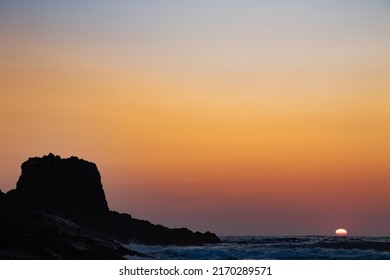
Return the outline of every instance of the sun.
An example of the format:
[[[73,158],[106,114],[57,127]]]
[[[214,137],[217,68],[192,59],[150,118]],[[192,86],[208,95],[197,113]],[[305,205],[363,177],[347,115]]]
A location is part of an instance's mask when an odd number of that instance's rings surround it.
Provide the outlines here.
[[[340,228],[341,229],[337,229],[335,232],[336,236],[347,236],[348,234],[347,230]]]

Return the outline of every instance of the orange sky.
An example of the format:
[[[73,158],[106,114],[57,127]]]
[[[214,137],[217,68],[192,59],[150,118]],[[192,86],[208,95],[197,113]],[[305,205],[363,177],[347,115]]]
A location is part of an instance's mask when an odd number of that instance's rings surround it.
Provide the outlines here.
[[[332,234],[337,227],[346,227],[351,234],[390,235],[388,222],[390,189],[390,28],[389,12],[374,0],[371,5],[360,3],[353,7],[332,1],[319,9],[308,0],[295,7],[284,7],[286,0],[270,6],[262,2],[239,6],[221,4],[218,10],[211,9],[206,2],[197,5],[170,2],[161,8],[148,4],[104,4],[76,7],[73,3],[66,7],[39,2],[34,8],[16,4],[4,5],[0,32],[0,128],[0,186],[3,192],[13,188],[20,173],[20,164],[30,156],[40,156],[52,152],[65,157],[73,155],[95,162],[99,167],[110,207],[153,222],[175,227],[185,226],[195,230],[211,230],[221,234]]]

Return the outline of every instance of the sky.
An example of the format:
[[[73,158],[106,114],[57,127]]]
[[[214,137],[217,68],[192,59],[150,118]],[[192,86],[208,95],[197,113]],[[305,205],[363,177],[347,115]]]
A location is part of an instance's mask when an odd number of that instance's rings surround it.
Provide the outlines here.
[[[0,190],[7,191],[14,188],[20,174],[20,165],[30,157],[46,155],[51,152],[66,157],[73,155],[97,163],[110,209],[129,213],[134,217],[171,227],[187,227],[193,230],[212,231],[220,235],[333,235],[336,228],[346,228],[351,235],[390,235],[390,65],[390,2],[382,0],[283,0],[105,1],[0,1]]]

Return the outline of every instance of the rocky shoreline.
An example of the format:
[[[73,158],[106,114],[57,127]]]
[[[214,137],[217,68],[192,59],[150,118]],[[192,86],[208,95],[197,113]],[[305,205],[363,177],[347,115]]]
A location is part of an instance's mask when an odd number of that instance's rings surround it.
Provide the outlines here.
[[[208,243],[219,243],[220,239],[215,234],[208,232],[204,233],[193,232],[186,228],[172,229],[159,225],[155,225],[147,221],[136,219],[127,214],[123,214],[110,210],[107,203],[101,182],[100,174],[95,164],[75,157],[64,159],[49,153],[47,156],[31,158],[22,164],[22,173],[17,183],[17,187],[5,194],[0,191],[0,259],[123,259],[125,255],[147,257],[140,253],[129,250],[120,244],[131,242],[150,245],[202,245]]]

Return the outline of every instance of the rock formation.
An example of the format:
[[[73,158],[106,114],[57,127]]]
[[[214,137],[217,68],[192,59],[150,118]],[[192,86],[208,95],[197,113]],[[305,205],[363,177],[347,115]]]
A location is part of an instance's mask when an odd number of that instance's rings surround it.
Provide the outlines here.
[[[17,183],[17,188],[5,194],[0,191],[0,258],[13,259],[121,259],[125,255],[143,255],[129,250],[118,243],[134,242],[152,245],[198,245],[221,242],[215,234],[209,232],[203,233],[191,231],[187,229],[170,229],[160,225],[154,225],[149,222],[132,218],[129,214],[122,214],[109,210],[98,170],[95,164],[75,157],[64,159],[50,154],[41,158],[31,158],[22,165],[22,173]]]
[[[89,215],[106,214],[109,210],[103,189],[99,172],[95,164],[90,162],[73,157],[65,159],[49,154],[48,156],[32,158],[22,164],[22,173],[17,183],[17,188],[12,192],[23,199],[33,201],[38,204],[52,210],[72,215]]]

